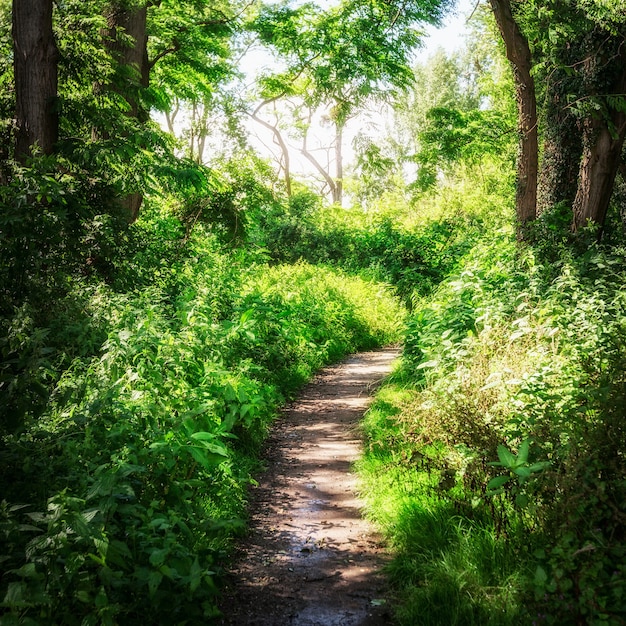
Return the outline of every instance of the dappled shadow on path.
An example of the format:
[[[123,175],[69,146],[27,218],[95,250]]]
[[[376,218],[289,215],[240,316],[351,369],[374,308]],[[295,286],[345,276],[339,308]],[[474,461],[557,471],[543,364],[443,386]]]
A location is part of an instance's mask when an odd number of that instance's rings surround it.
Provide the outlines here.
[[[222,605],[223,624],[257,626],[372,626],[391,623],[384,597],[384,580],[380,574],[385,555],[379,540],[361,516],[362,504],[355,493],[356,481],[349,468],[361,451],[357,425],[368,404],[370,392],[389,372],[397,351],[387,350],[356,355],[337,366],[325,369],[302,393],[300,399],[287,409],[277,423],[268,441],[266,460],[269,468],[253,491],[250,512],[250,534],[239,545]]]

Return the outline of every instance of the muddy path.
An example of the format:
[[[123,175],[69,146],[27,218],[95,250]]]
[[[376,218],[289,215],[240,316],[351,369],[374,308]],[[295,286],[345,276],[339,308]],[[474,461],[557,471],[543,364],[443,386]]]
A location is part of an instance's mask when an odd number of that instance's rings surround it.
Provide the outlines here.
[[[390,613],[385,598],[384,581],[380,573],[385,557],[383,546],[371,527],[361,516],[362,503],[355,493],[357,479],[351,472],[351,464],[360,454],[358,423],[366,409],[373,389],[389,372],[398,351],[388,350],[356,354],[338,365],[326,368],[304,389],[297,401],[287,408],[277,422],[267,443],[265,457],[268,468],[253,491],[250,509],[250,532],[238,546],[221,607],[224,617],[222,624],[244,626],[373,626],[390,623]]]

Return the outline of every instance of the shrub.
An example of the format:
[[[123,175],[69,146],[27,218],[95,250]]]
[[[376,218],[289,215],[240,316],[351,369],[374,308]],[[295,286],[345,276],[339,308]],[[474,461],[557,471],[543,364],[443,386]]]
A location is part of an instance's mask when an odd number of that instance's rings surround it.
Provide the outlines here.
[[[511,575],[517,580],[515,593],[521,607],[517,618],[548,624],[583,623],[621,624],[624,614],[622,576],[625,562],[623,527],[626,478],[621,460],[626,444],[622,422],[626,383],[626,303],[622,287],[626,276],[623,249],[594,246],[578,256],[565,249],[555,261],[553,249],[545,266],[543,248],[520,247],[505,233],[475,248],[459,273],[448,278],[409,318],[404,356],[404,381],[413,390],[388,417],[382,439],[378,428],[369,433],[370,447],[387,451],[386,475],[403,472],[403,485],[419,514],[452,506],[445,519],[459,515],[469,545],[488,531],[518,566],[504,570],[491,585],[504,590]],[[402,615],[418,615],[432,609],[431,594],[443,593],[448,583],[420,564],[408,584]],[[454,617],[437,613],[433,623],[509,623],[507,618],[481,615],[483,588],[466,593]],[[426,559],[422,539],[416,536],[404,543],[393,571],[403,571],[415,553]],[[391,514],[390,533],[394,541],[402,541],[410,513],[403,502]],[[479,553],[463,566],[466,571],[479,566]],[[374,489],[384,495],[379,481]]]
[[[183,246],[184,230],[165,212],[155,211],[134,227],[136,241],[142,241],[112,285],[86,279],[70,281],[65,313],[47,327],[38,326],[24,306],[7,324],[3,355],[20,354],[20,371],[5,361],[2,371],[13,390],[3,408],[8,412],[20,401],[19,429],[5,428],[0,451],[3,467],[3,501],[0,510],[0,557],[4,573],[0,581],[3,623],[94,624],[176,623],[205,620],[216,615],[216,581],[233,535],[241,530],[246,491],[259,447],[278,408],[320,366],[351,351],[396,341],[403,310],[384,287],[334,271],[301,264],[269,267],[258,257],[243,250],[224,251],[204,227],[193,228]]]

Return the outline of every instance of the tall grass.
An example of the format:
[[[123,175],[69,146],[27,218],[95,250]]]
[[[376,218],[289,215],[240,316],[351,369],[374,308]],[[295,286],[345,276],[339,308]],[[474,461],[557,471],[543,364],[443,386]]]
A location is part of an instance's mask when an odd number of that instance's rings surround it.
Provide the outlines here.
[[[405,411],[418,399],[404,373],[398,372],[391,383],[382,390],[363,423],[367,446],[365,454],[357,465],[370,516],[388,537],[394,558],[388,568],[389,579],[396,594],[396,620],[400,625],[481,624],[503,625],[523,623],[525,612],[522,605],[523,576],[514,546],[496,532],[492,519],[481,508],[463,500],[460,486],[448,463],[451,451],[441,441],[433,438],[405,416]]]

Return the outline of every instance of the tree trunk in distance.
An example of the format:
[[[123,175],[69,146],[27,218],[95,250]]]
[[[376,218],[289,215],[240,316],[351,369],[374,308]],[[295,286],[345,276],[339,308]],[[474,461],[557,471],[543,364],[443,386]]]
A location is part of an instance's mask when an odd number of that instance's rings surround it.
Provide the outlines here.
[[[506,55],[513,69],[518,113],[518,127],[520,139],[518,162],[518,174],[516,200],[516,212],[518,221],[521,226],[536,218],[537,210],[538,160],[538,135],[536,95],[534,80],[531,74],[532,60],[528,41],[513,18],[510,0],[489,0],[506,49]]]
[[[574,218],[573,227],[574,232],[591,221],[603,228],[616,177],[621,163],[621,156],[626,136],[626,112],[615,108],[610,108],[607,116],[587,118],[583,133],[583,154],[580,167],[578,188],[573,207]],[[620,98],[626,93],[626,40],[620,44],[620,73],[611,92]]]
[[[337,196],[336,182],[308,149],[306,145],[306,133],[303,140],[303,146],[300,150],[301,154],[308,159],[322,177],[330,190],[334,203]]]
[[[343,145],[343,125],[339,123],[336,124],[335,143],[336,178],[335,187],[333,190],[333,203],[342,206],[343,196],[343,155],[342,151]]]
[[[23,163],[32,153],[32,148],[36,143],[44,154],[51,154],[58,136],[58,114],[56,108],[58,81],[57,65],[58,53],[54,39],[52,28],[53,0],[12,0],[12,26],[16,99],[16,122],[17,130],[15,151],[17,160]]]
[[[259,115],[259,111],[265,106],[273,102],[277,99],[275,98],[263,101],[250,115],[250,117],[273,133],[274,139],[281,151],[283,167],[284,169],[284,178],[287,197],[292,197],[292,192],[290,166],[290,159],[288,146],[287,146],[277,125],[275,126],[264,120]]]
[[[208,106],[205,104],[202,105],[202,112],[200,120],[199,133],[197,144],[197,162],[202,165],[204,161],[203,157],[206,144],[206,140],[209,134],[208,121]]]
[[[165,113],[168,129],[171,135],[175,137],[175,130],[174,123],[178,113],[180,107],[178,99],[176,99],[174,107],[172,111],[166,111]]]

